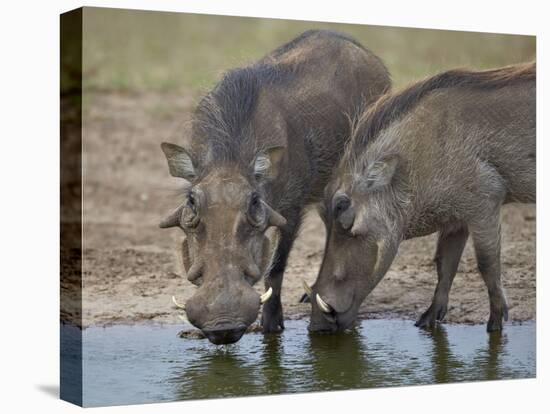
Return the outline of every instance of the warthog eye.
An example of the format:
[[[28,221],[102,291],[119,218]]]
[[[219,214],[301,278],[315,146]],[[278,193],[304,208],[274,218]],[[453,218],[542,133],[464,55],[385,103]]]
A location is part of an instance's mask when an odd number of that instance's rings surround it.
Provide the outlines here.
[[[202,272],[196,272],[196,274],[190,275],[188,275],[188,279],[193,285],[198,286],[198,287],[202,285],[203,281],[203,276]]]
[[[266,218],[265,209],[261,201],[259,194],[255,193],[252,193],[248,206],[247,217],[250,224],[254,226],[259,227],[265,224]]]
[[[196,204],[195,195],[192,193],[190,193],[188,197],[188,206],[196,212]]]
[[[334,218],[338,218],[341,214],[342,213],[348,209],[351,204],[351,201],[347,195],[343,194],[338,194],[334,199],[333,206],[333,210]]]
[[[335,196],[333,202],[333,217],[341,224],[342,228],[346,230],[350,229],[353,224],[355,218],[355,214],[351,205],[351,201],[349,197],[345,194],[340,193]]]
[[[184,210],[183,209],[182,224],[187,228],[196,228],[200,221],[198,213],[198,201],[194,193],[190,191],[188,198],[186,206]]]

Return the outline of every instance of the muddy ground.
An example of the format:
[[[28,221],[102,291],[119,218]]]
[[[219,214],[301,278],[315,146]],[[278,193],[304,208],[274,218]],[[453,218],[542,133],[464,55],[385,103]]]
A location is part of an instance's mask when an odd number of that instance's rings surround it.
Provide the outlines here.
[[[191,98],[167,94],[136,94],[95,93],[87,95],[84,104],[84,155],[83,166],[85,174],[83,189],[84,210],[83,305],[83,326],[118,323],[151,322],[172,323],[180,321],[170,298],[175,294],[182,303],[192,295],[195,288],[180,274],[174,252],[174,245],[184,234],[178,229],[162,230],[158,228],[159,219],[178,205],[177,180],[170,178],[164,158],[159,146],[162,141],[178,142],[195,101]],[[403,242],[398,256],[385,278],[363,304],[361,316],[366,318],[389,317],[416,319],[430,303],[437,278],[432,260],[434,254],[436,237],[432,236]],[[511,320],[518,321],[535,319],[535,239],[536,219],[534,206],[509,205],[503,211],[503,280],[509,303]],[[307,317],[310,305],[297,303],[303,292],[301,280],[313,283],[322,257],[324,229],[316,213],[309,213],[289,261],[283,289],[285,318]],[[452,288],[447,322],[481,323],[487,320],[489,306],[485,287],[477,272],[472,247],[469,241]]]

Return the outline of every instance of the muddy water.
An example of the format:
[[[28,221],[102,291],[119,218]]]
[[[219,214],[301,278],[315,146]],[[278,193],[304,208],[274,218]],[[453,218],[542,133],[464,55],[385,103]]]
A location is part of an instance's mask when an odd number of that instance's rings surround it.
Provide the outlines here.
[[[221,397],[408,385],[535,377],[535,322],[518,325],[507,325],[503,334],[487,334],[483,326],[445,325],[431,332],[422,331],[414,327],[412,321],[392,320],[370,320],[364,322],[353,332],[333,336],[308,334],[306,321],[287,321],[284,334],[264,337],[260,334],[247,334],[236,344],[225,346],[215,346],[205,340],[183,339],[177,336],[180,327],[172,325],[156,326],[147,325],[115,326],[104,328],[91,327],[83,331],[83,405],[96,406]]]

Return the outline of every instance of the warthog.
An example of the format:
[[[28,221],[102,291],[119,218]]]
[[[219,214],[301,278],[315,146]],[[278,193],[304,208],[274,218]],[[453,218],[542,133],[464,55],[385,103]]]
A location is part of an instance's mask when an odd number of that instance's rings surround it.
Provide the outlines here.
[[[513,202],[534,203],[536,196],[535,91],[536,69],[533,63],[478,72],[451,70],[417,83],[397,93],[386,94],[358,118],[349,145],[325,191],[322,214],[328,229],[327,246],[318,278],[309,293],[313,299],[310,330],[332,332],[350,327],[356,319],[359,306],[387,272],[403,240],[439,232],[435,261],[438,279],[432,304],[415,324],[420,327],[431,327],[445,316],[449,293],[467,238],[472,235],[479,271],[488,289],[490,309],[487,331],[500,330],[509,313],[501,283],[500,252],[500,211],[503,204]]]
[[[187,236],[181,248],[188,279],[198,286],[198,290],[185,306],[188,319],[215,344],[236,342],[256,318],[262,302],[263,308],[261,323],[264,332],[274,332],[284,328],[280,294],[284,271],[288,255],[299,228],[304,205],[320,201],[325,186],[350,134],[349,114],[358,106],[370,104],[391,86],[389,75],[380,59],[347,36],[327,31],[308,31],[274,51],[251,66],[230,71],[201,101],[195,111],[190,136],[184,137],[182,146],[165,143],[161,144],[172,175],[186,180],[183,204],[161,223],[161,227],[181,227]],[[266,293],[260,297],[252,287],[264,276]],[[264,232],[271,226],[277,227],[279,236],[276,241],[270,241]]]

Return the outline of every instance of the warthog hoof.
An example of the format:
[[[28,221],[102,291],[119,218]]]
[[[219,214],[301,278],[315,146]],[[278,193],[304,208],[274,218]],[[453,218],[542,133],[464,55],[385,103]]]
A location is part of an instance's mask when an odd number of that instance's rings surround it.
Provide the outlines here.
[[[438,304],[432,303],[429,308],[425,311],[415,324],[418,328],[431,329],[435,327],[437,322],[441,322],[444,318],[447,312],[447,304]]]
[[[263,333],[274,333],[281,332],[284,328],[284,322],[281,302],[279,297],[272,297],[264,306],[262,313],[261,324]]]
[[[311,303],[311,301],[309,295],[306,293],[304,293],[301,298],[300,297],[299,303]]]
[[[503,321],[508,321],[508,309],[507,305],[503,305],[502,309],[493,311],[491,310],[490,318],[487,324],[487,332],[491,332],[500,331],[503,329]]]

